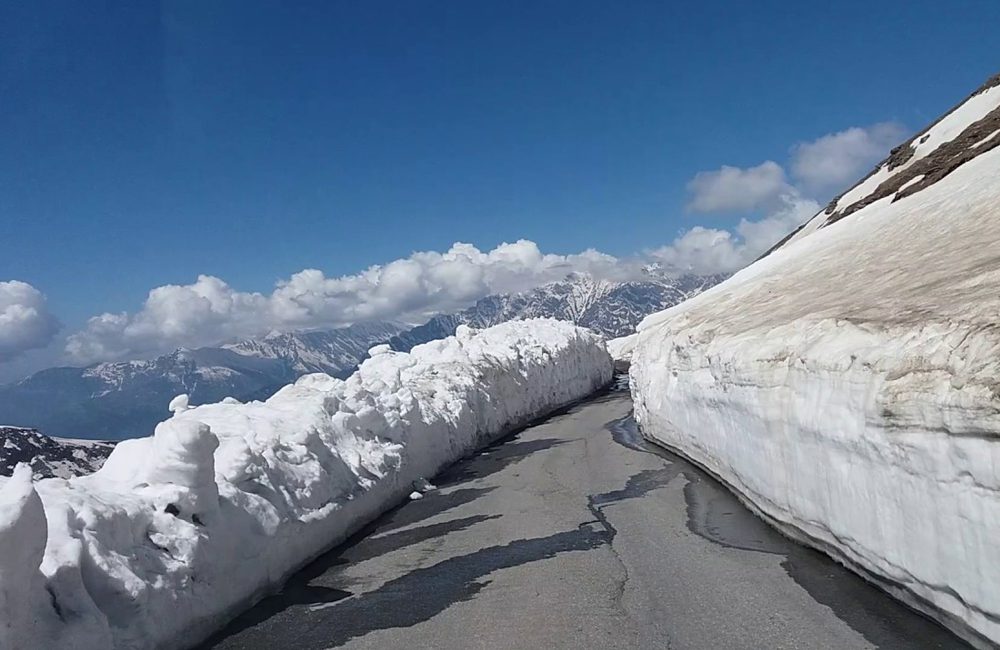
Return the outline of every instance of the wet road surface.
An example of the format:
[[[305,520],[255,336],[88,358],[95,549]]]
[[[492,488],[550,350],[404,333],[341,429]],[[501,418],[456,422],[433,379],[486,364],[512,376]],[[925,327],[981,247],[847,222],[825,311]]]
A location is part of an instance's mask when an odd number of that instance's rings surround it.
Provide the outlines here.
[[[527,649],[566,648],[776,649],[781,648],[967,648],[957,637],[900,604],[823,555],[787,540],[750,513],[719,483],[685,461],[642,440],[635,430],[628,393],[612,391],[554,416],[460,462],[432,481],[440,488],[394,510],[296,575],[281,591],[242,615],[203,647],[221,650],[361,648]]]

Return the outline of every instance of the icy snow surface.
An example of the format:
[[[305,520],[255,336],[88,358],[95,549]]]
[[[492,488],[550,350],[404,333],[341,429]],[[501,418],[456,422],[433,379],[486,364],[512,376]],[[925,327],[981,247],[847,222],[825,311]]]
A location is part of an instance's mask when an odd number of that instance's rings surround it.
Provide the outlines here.
[[[631,359],[633,351],[637,338],[638,334],[630,334],[630,335],[612,339],[607,341],[607,349],[617,364],[623,364],[627,366]]]
[[[99,472],[82,478],[32,481],[25,465],[0,484],[0,648],[171,648],[191,645],[299,567],[396,502],[434,487],[425,480],[453,461],[519,425],[588,394],[611,380],[612,363],[600,336],[552,319],[510,322],[479,332],[463,326],[452,337],[416,347],[406,354],[378,345],[356,373],[344,381],[320,374],[306,375],[265,401],[242,404],[232,399],[192,408],[184,398],[173,401],[174,416],[158,425],[152,437],[121,442]]]
[[[891,196],[871,204],[828,227],[810,231],[698,297],[644,319],[631,358],[631,384],[642,433],[676,449],[717,474],[779,527],[821,548],[979,644],[1000,642],[1000,267],[1000,149],[994,149],[963,164],[937,183],[893,203]],[[980,96],[964,114],[978,115],[1000,97],[1000,87]],[[946,119],[933,130],[951,133],[961,128]]]

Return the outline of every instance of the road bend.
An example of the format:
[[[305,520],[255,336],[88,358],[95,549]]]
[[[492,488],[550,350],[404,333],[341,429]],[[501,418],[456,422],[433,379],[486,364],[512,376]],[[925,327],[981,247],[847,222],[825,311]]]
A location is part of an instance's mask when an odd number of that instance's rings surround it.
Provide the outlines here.
[[[668,648],[673,649],[966,648],[958,639],[821,554],[786,539],[749,512],[725,487],[691,464],[643,440],[636,432],[629,393],[613,390],[558,413],[457,463],[434,480],[437,489],[392,511],[300,572],[281,590],[242,615],[203,646],[217,650],[323,650],[329,648],[430,649]]]

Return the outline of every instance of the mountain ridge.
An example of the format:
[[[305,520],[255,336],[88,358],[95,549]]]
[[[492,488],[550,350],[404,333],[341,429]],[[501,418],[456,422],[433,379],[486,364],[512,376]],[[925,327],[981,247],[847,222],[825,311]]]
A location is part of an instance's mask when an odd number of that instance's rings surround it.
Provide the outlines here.
[[[385,342],[402,328],[398,323],[362,323],[342,329],[313,332],[292,332],[256,339],[248,339],[223,346],[192,349],[180,348],[152,359],[105,362],[82,368],[62,367],[45,369],[17,382],[0,387],[0,419],[43,431],[48,434],[78,438],[117,439],[149,435],[155,424],[170,416],[166,405],[177,394],[188,393],[193,403],[215,402],[229,396],[244,400],[265,398],[282,386],[309,372],[322,372],[341,377],[349,375],[371,347]]]
[[[502,322],[537,317],[554,317],[587,327],[609,339],[630,334],[646,315],[669,307],[695,295],[724,279],[724,275],[701,276],[690,274],[674,278],[659,273],[651,268],[643,279],[619,281],[601,280],[581,274],[570,274],[563,280],[546,284],[524,292],[492,295],[479,300],[473,306],[459,312],[435,316],[426,323],[391,337],[390,344],[395,350],[407,351],[416,345],[453,334],[457,326],[462,324],[477,328],[488,327]]]

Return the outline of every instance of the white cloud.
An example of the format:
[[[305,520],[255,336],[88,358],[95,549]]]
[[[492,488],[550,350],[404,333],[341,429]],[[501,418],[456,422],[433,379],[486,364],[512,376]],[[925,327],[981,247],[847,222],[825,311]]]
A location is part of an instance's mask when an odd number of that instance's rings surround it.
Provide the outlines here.
[[[756,167],[744,168],[723,165],[719,170],[699,172],[687,185],[687,189],[692,195],[687,207],[692,211],[702,213],[735,212],[748,211],[771,208],[781,196],[788,193],[791,189],[786,179],[784,170],[780,165],[772,161],[766,161]]]
[[[649,256],[668,269],[699,274],[730,273],[740,269],[753,261],[820,209],[819,203],[791,192],[778,198],[779,207],[762,219],[754,220],[742,219],[734,231],[697,226],[688,230],[670,244],[650,252]]]
[[[91,319],[83,330],[67,338],[66,353],[75,361],[86,362],[160,353],[179,346],[194,347],[281,330],[335,327],[384,318],[418,323],[435,314],[460,309],[489,294],[521,291],[582,271],[608,280],[638,277],[644,264],[654,260],[671,272],[708,274],[733,272],[748,264],[821,209],[812,192],[826,187],[843,186],[861,174],[861,168],[877,160],[902,135],[902,126],[884,122],[868,128],[853,128],[792,147],[793,185],[781,165],[771,160],[750,168],[726,166],[697,174],[688,184],[691,211],[703,213],[751,213],[764,216],[754,219],[745,217],[731,230],[696,225],[669,244],[631,259],[619,259],[592,249],[575,255],[543,254],[534,242],[522,240],[484,252],[469,244],[456,243],[446,252],[422,252],[351,275],[329,278],[320,270],[306,269],[279,283],[271,293],[239,292],[217,277],[201,276],[192,285],[166,285],[152,290],[142,307],[134,313],[102,314]]]
[[[0,362],[8,361],[17,357],[29,350],[44,347],[50,343],[59,329],[59,324],[55,317],[49,312],[44,295],[28,283],[17,281],[0,282]]]
[[[748,264],[820,210],[819,203],[811,197],[826,198],[825,194],[833,190],[845,189],[860,178],[870,167],[887,155],[888,151],[905,136],[905,128],[894,122],[883,122],[866,128],[855,127],[823,136],[813,141],[799,143],[792,147],[790,165],[794,183],[790,182],[782,166],[770,160],[749,168],[723,166],[717,170],[698,172],[687,185],[690,196],[688,210],[704,213],[763,213],[764,217],[753,221],[744,217],[734,230],[697,226],[686,231],[672,243],[649,253],[669,268],[699,273],[732,272]]]
[[[884,122],[867,127],[854,127],[821,137],[816,140],[797,144],[792,149],[791,173],[804,191],[819,193],[845,189],[886,156],[891,148],[905,139],[906,129],[896,122]]]
[[[419,322],[437,313],[459,309],[490,293],[522,291],[577,271],[605,278],[622,278],[634,268],[613,257],[591,249],[575,255],[543,254],[534,242],[522,240],[484,252],[469,244],[457,243],[446,253],[422,252],[353,275],[329,278],[316,269],[306,269],[279,283],[271,294],[239,292],[217,277],[201,276],[192,285],[166,285],[151,290],[142,308],[136,313],[106,313],[90,319],[85,329],[68,337],[66,351],[74,361],[86,362],[161,352],[178,346],[197,347],[235,338],[259,335],[272,330],[343,326],[360,321],[390,319]]]

